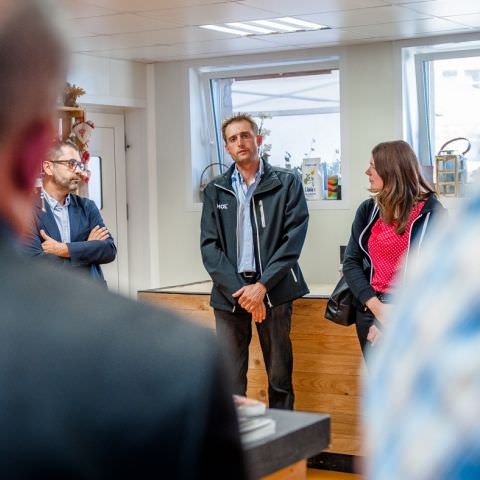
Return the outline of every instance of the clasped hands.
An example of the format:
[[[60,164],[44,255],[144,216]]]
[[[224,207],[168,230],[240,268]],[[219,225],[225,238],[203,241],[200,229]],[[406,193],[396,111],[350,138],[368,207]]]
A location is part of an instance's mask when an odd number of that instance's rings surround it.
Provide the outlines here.
[[[69,258],[70,254],[66,243],[60,242],[47,235],[45,231],[41,228],[40,234],[44,241],[41,243],[42,248],[45,253],[54,255],[60,257],[65,258]],[[108,229],[105,227],[101,227],[97,224],[90,232],[87,241],[98,240],[104,240],[108,239],[110,235]]]
[[[366,303],[366,305],[381,325],[383,325],[390,312],[390,305],[382,303],[377,297],[371,297]],[[382,331],[374,324],[370,326],[367,337],[367,341],[371,343],[372,346],[376,344],[380,340],[382,335]]]
[[[258,282],[254,284],[244,286],[232,294],[233,297],[238,299],[239,305],[247,311],[252,314],[252,318],[255,322],[260,323],[266,318],[266,308],[264,302],[264,298],[267,291],[266,287],[262,283]]]

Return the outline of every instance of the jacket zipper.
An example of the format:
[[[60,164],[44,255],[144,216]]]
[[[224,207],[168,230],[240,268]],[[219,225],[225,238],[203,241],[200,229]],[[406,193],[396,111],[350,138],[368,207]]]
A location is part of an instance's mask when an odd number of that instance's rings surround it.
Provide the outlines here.
[[[264,211],[263,206],[263,200],[260,200],[259,203],[260,210],[260,214],[261,224],[264,229],[266,226]]]
[[[370,261],[370,284],[371,284],[373,277],[373,262],[368,252],[363,247],[362,243],[362,239],[365,233],[372,223],[379,209],[378,205],[375,204],[369,222],[360,235],[359,238],[358,242],[360,247],[362,251],[366,254]]]
[[[298,281],[293,269],[294,268],[289,269],[291,270],[291,273],[296,284],[297,282],[298,284]]]
[[[233,194],[237,204],[237,213],[238,211],[238,199],[234,191],[217,184],[213,184],[218,188]],[[239,244],[238,231],[238,213],[237,215],[237,221],[236,236],[236,240],[237,260],[238,258],[238,248]],[[236,308],[235,304],[232,309],[232,313],[234,313]]]
[[[424,214],[420,214],[412,223],[409,234],[408,247],[405,255],[404,278],[406,277],[408,265],[409,253],[410,255],[411,239],[412,233],[415,222],[420,219],[423,215]],[[418,248],[420,248],[423,241],[428,224],[430,215],[429,211],[423,223],[423,225],[422,230],[418,244]]]
[[[258,224],[255,205],[255,200],[253,196],[252,195],[253,208],[255,225],[256,229],[256,233],[257,245],[259,261],[260,274],[263,275],[263,270],[261,257],[260,244],[259,233]],[[272,308],[272,304],[268,293],[266,293],[267,302],[270,308]]]

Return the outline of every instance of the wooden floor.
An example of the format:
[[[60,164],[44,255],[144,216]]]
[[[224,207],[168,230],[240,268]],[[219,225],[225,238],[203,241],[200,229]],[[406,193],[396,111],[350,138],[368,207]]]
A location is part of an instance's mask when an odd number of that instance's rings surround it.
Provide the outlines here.
[[[307,469],[307,480],[361,480],[362,476],[355,474],[338,472],[332,471],[313,469]]]

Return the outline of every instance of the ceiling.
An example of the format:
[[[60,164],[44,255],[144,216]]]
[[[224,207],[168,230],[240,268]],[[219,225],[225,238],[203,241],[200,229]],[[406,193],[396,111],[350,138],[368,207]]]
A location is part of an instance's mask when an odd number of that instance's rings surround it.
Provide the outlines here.
[[[59,0],[65,6],[67,17],[67,26],[73,38],[73,51],[97,56],[151,63],[153,62],[258,53],[285,51],[295,49],[352,44],[446,34],[480,32],[480,0],[474,0],[230,0]],[[239,36],[198,28],[204,24],[221,24],[229,22],[279,18],[287,16],[328,25],[331,29],[266,35]]]

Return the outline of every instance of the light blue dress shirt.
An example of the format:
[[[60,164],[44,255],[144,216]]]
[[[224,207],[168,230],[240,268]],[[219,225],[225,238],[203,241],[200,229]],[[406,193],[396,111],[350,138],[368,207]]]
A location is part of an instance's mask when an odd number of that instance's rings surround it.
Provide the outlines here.
[[[41,194],[50,207],[57,225],[60,232],[61,238],[63,243],[70,243],[71,239],[70,232],[70,226],[68,208],[70,204],[70,194],[68,194],[65,200],[65,204],[61,205],[57,200],[51,197],[43,188]]]
[[[233,171],[232,176],[232,186],[236,195],[238,203],[237,214],[237,268],[239,273],[246,272],[252,272],[256,271],[256,267],[254,251],[253,234],[250,211],[250,205],[252,198],[254,192],[259,183],[264,171],[263,160],[260,158],[259,168],[256,174],[253,182],[249,185],[246,184],[242,176],[236,166]]]

